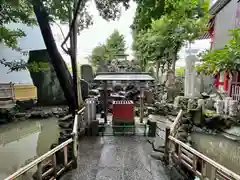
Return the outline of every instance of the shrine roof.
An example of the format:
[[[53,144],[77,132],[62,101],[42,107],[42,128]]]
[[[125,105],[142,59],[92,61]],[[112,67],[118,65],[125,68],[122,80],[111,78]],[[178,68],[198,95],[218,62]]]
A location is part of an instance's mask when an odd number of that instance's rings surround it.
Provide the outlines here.
[[[103,73],[97,73],[95,78],[94,79],[94,80],[99,81],[131,81],[153,81],[154,79],[155,78],[151,77],[149,73],[141,72],[105,72]]]

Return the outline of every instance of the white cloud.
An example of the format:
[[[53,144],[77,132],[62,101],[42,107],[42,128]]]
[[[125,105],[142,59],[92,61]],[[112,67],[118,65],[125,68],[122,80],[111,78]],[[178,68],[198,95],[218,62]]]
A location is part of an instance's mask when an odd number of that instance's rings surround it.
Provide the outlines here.
[[[82,63],[87,63],[87,62],[84,58],[91,54],[92,49],[96,46],[101,43],[104,43],[109,36],[114,30],[114,29],[118,29],[120,33],[124,35],[126,41],[127,51],[128,54],[131,54],[131,50],[132,38],[130,26],[132,23],[135,12],[136,6],[135,2],[131,2],[130,7],[127,11],[123,10],[120,19],[113,21],[108,22],[101,17],[99,15],[94,3],[90,3],[89,6],[89,11],[93,16],[93,20],[94,24],[90,27],[87,29],[83,30],[79,36],[78,37],[78,60]],[[55,38],[56,36],[58,37],[56,41],[60,45],[63,39],[57,26],[53,27],[55,34]],[[62,26],[62,28],[64,32],[64,34],[67,34],[68,30],[68,26]],[[69,58],[67,56],[63,56],[67,62],[69,62]]]

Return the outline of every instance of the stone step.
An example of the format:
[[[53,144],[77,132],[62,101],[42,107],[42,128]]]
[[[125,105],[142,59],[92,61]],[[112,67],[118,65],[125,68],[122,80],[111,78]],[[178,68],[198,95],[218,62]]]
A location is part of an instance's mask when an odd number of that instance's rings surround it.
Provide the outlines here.
[[[150,155],[152,158],[163,161],[164,159],[164,153],[156,152],[152,152]]]
[[[66,122],[62,121],[58,123],[58,126],[61,128],[68,129],[73,127],[73,122],[68,122],[64,121]]]
[[[75,118],[71,115],[73,114],[68,114],[70,115],[67,115],[63,117],[58,120],[59,122],[66,121],[70,122]]]

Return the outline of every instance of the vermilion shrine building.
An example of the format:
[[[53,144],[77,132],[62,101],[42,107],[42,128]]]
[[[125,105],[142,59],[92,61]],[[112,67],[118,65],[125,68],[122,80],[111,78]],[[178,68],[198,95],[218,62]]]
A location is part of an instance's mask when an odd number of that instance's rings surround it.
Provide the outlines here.
[[[212,50],[219,49],[223,48],[226,43],[228,42],[229,38],[229,30],[234,29],[240,27],[240,1],[238,0],[211,0],[209,11],[211,18],[208,25],[209,27],[208,32],[207,32],[198,39],[211,39],[210,44],[211,42],[211,48]],[[228,93],[233,99],[240,100],[240,69],[239,72],[236,72],[232,75],[227,72],[223,72],[219,73],[215,76],[216,80],[215,86],[223,91]]]

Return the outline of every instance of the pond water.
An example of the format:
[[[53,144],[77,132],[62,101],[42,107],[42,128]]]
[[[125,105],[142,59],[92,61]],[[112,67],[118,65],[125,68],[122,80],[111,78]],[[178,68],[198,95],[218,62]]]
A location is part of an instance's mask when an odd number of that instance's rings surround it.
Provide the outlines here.
[[[236,173],[240,175],[240,144],[238,141],[234,141],[230,139],[223,137],[224,136],[206,134],[202,133],[194,132],[191,135],[193,143],[193,147],[200,152],[205,155],[222,165]]]
[[[51,119],[34,120],[30,120],[12,123],[0,126],[0,179],[2,180],[16,171],[21,167],[22,167],[48,151],[53,143],[55,143],[58,141],[59,131],[56,118],[49,118]],[[20,179],[30,179],[26,177]]]

